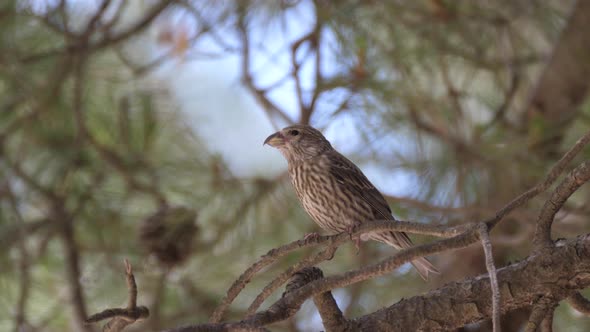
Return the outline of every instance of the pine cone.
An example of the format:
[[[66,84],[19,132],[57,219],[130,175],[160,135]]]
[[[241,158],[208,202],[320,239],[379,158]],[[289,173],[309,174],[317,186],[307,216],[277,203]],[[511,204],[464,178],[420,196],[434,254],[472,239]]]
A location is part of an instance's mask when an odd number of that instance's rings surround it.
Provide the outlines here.
[[[142,222],[140,230],[140,241],[150,254],[155,255],[159,262],[167,267],[171,267],[179,264],[185,261],[190,255],[192,251],[193,240],[198,230],[196,223],[197,212],[191,209],[178,206],[180,207],[165,207],[159,210],[154,214],[148,217]]]

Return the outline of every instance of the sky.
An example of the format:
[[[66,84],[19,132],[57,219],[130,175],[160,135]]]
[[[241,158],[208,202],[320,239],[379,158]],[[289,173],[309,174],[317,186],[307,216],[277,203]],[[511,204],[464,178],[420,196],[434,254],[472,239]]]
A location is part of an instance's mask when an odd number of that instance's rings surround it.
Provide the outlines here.
[[[282,172],[286,167],[286,163],[280,155],[267,146],[262,145],[264,139],[275,131],[270,122],[258,105],[239,83],[239,78],[236,61],[232,58],[205,63],[195,62],[181,64],[166,78],[175,99],[199,136],[210,150],[220,154],[226,162],[235,175],[246,177],[262,175],[275,176]]]

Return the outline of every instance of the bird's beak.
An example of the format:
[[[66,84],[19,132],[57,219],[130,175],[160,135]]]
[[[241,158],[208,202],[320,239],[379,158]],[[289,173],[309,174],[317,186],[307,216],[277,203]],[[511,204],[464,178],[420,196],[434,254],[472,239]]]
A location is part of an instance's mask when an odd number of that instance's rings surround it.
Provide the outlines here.
[[[264,142],[263,145],[265,145],[267,144],[273,147],[277,147],[283,145],[285,142],[284,136],[280,133],[282,132],[277,132],[267,137]]]

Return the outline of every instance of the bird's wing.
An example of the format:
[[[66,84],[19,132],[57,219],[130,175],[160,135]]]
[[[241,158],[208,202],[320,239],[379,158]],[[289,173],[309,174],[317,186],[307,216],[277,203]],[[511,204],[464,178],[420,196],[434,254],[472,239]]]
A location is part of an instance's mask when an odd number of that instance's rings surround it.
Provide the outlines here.
[[[374,211],[374,215],[382,217],[384,219],[393,219],[390,208],[383,196],[375,187],[355,164],[333,149],[327,156],[330,161],[330,173],[337,181],[341,185],[355,194],[362,198],[371,206]]]
[[[375,216],[379,216],[386,220],[395,220],[391,213],[391,210],[384,197],[375,187],[355,164],[339,153],[335,150],[330,152],[330,174],[336,178],[338,183],[364,199],[372,208]],[[392,245],[399,248],[407,248],[413,244],[405,232],[390,232],[393,240]]]

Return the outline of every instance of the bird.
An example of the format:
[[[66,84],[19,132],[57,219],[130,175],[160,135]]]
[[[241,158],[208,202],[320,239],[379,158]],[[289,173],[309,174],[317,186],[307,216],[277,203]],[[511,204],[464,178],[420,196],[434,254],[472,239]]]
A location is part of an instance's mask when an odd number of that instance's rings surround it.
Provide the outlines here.
[[[297,124],[285,128],[267,137],[263,144],[278,149],[288,162],[288,173],[296,194],[303,208],[315,223],[325,230],[338,233],[346,232],[350,233],[355,226],[361,223],[374,220],[388,220],[395,221],[390,208],[384,197],[357,166],[351,161],[334,149],[331,144],[320,131],[309,125]],[[404,232],[380,231],[362,235],[354,241],[358,249],[359,241],[373,240],[381,242],[398,249],[403,249],[413,246],[410,238]],[[428,259],[421,257],[411,262],[421,277],[426,281],[430,273],[440,273]]]

